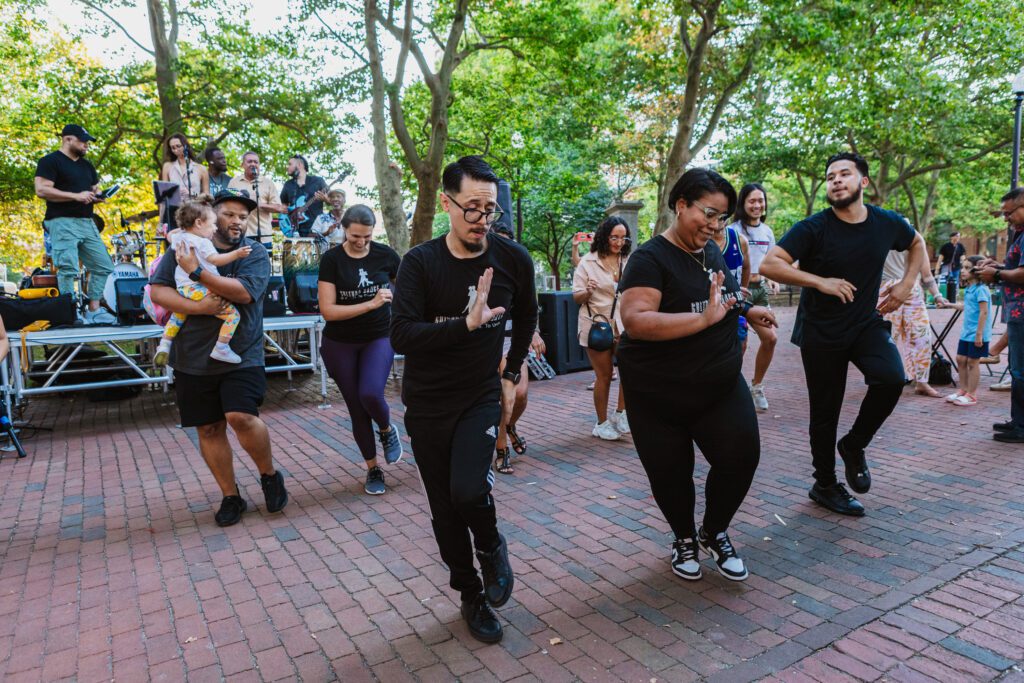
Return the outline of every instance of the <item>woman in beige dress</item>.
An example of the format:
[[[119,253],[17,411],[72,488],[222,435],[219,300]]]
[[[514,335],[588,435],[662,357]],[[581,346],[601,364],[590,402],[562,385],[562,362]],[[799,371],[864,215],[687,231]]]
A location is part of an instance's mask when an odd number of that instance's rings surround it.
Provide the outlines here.
[[[206,168],[197,161],[198,157],[189,144],[187,137],[180,133],[175,133],[169,137],[165,145],[164,163],[162,167],[160,178],[161,181],[178,183],[181,188],[182,199],[192,198],[209,192],[209,176]]]

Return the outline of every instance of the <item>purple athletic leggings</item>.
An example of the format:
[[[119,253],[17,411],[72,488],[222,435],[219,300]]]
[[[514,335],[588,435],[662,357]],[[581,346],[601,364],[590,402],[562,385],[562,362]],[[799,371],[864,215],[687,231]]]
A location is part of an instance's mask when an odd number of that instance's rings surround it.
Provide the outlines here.
[[[371,460],[377,456],[373,425],[374,421],[381,429],[390,424],[390,409],[384,397],[384,390],[393,362],[394,354],[389,338],[385,336],[366,343],[342,343],[323,336],[321,348],[322,357],[329,376],[336,382],[349,410],[354,438],[364,459]]]

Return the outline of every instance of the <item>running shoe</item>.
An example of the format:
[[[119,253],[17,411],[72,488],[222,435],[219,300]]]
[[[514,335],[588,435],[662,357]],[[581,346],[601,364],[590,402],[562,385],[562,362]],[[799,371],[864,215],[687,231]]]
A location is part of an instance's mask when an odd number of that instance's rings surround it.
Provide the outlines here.
[[[759,412],[766,412],[769,408],[769,404],[766,398],[763,383],[759,384],[752,384],[750,389],[755,408]]]
[[[210,358],[223,362],[233,364],[237,364],[241,363],[241,357],[231,349],[229,345],[218,341],[210,354]]]
[[[365,483],[364,490],[368,495],[383,495],[386,491],[383,470],[378,466],[374,466],[368,470]]]
[[[401,461],[404,452],[402,446],[399,432],[395,424],[391,422],[389,431],[378,431],[379,438],[381,442],[384,453],[385,460],[387,464],[395,464]]]
[[[1008,376],[1005,380],[997,383],[990,385],[989,389],[993,391],[1010,391],[1012,388],[1012,378]]]
[[[227,496],[223,498],[220,508],[215,515],[215,520],[217,525],[223,527],[234,525],[240,521],[242,515],[247,509],[247,502],[241,497],[237,495],[233,496]]]
[[[616,412],[613,419],[613,423],[617,431],[621,434],[630,434],[630,429],[626,411],[622,411],[620,412]]]
[[[118,321],[116,317],[102,308],[98,308],[96,311],[88,311],[83,315],[84,323],[92,325],[116,325]]]
[[[261,486],[264,494],[266,506],[268,512],[275,513],[284,508],[288,501],[288,495],[283,482],[283,476],[279,469],[273,475],[261,475]]]
[[[611,441],[619,440],[621,436],[619,432],[610,420],[606,420],[605,422],[596,424],[592,431],[592,435],[601,439]]]

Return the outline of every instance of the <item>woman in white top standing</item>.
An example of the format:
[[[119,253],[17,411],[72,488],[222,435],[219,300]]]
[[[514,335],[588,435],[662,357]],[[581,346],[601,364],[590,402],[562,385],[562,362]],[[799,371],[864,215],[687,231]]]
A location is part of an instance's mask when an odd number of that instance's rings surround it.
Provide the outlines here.
[[[767,213],[767,197],[764,187],[757,183],[749,183],[741,188],[737,200],[736,221],[728,226],[747,239],[750,271],[749,282],[746,286],[749,292],[748,300],[752,305],[769,307],[769,293],[777,293],[779,289],[777,283],[771,282],[759,274],[759,266],[765,255],[775,244],[774,232],[762,221]],[[750,326],[759,337],[759,344],[751,386],[751,392],[756,410],[760,412],[768,411],[769,406],[764,389],[763,382],[773,357],[778,338],[774,327],[767,326]]]
[[[161,181],[178,183],[181,188],[182,200],[209,193],[209,176],[206,168],[197,161],[198,157],[190,146],[187,137],[180,133],[175,133],[168,138],[165,147],[164,161],[160,177]]]
[[[600,224],[594,234],[589,253],[582,257],[575,271],[573,281],[573,299],[580,307],[578,320],[579,342],[585,348],[596,376],[593,395],[597,419],[592,435],[605,440],[618,440],[621,434],[630,433],[623,394],[620,387],[615,415],[609,420],[608,403],[613,371],[614,343],[611,349],[600,351],[588,347],[589,334],[595,317],[601,322],[608,321],[611,325],[616,344],[622,329],[621,317],[616,304],[618,283],[628,259],[631,244],[627,223],[620,217],[609,217]]]

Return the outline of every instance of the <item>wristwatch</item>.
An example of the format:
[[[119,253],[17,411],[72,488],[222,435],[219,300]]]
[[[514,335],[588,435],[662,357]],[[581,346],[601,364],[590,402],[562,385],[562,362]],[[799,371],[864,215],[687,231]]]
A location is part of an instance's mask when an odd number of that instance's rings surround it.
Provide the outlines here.
[[[197,266],[196,269],[189,274],[189,279],[195,282],[200,282],[201,275],[203,271],[202,266]]]
[[[521,372],[515,372],[506,369],[502,374],[501,379],[511,381],[513,385],[518,385],[521,378]]]
[[[1002,281],[1002,272],[1000,269],[996,269],[993,278],[994,283],[1001,283]]]

